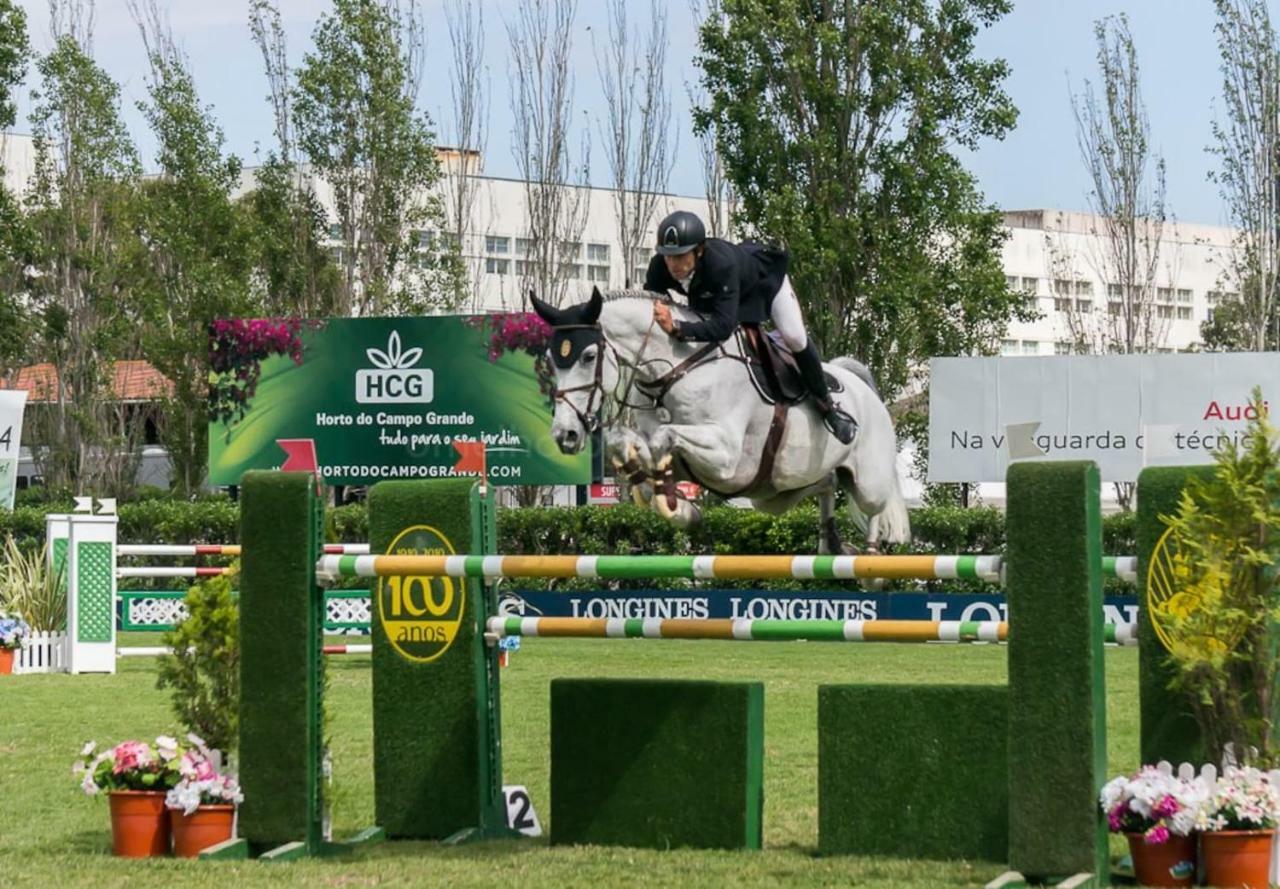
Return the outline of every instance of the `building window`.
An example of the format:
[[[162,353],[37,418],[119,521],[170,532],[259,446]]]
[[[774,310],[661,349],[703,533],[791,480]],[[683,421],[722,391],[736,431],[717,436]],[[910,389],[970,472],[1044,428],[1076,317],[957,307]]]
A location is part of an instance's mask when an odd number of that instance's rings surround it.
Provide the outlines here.
[[[1193,293],[1191,289],[1178,288],[1176,292],[1177,302],[1181,304],[1185,304],[1190,305],[1193,301]]]
[[[1073,306],[1073,300],[1070,298],[1054,297],[1054,303],[1055,311],[1062,313],[1070,313]]]
[[[515,241],[515,254],[518,256],[527,256],[533,251],[533,240],[526,238],[517,238]]]
[[[1006,275],[1006,285],[1008,290],[1013,291],[1017,291],[1021,289],[1020,280],[1019,276]]]
[[[1156,305],[1156,314],[1158,318],[1171,319],[1173,316],[1173,307],[1169,305]]]
[[[1053,289],[1055,294],[1061,294],[1068,295],[1073,292],[1073,281],[1066,279],[1055,279]]]
[[[563,279],[580,279],[582,276],[582,268],[581,264],[565,263],[560,264],[560,277]]]
[[[1078,296],[1093,296],[1093,285],[1091,281],[1075,281],[1075,294]]]
[[[561,243],[560,247],[561,259],[567,261],[572,260],[576,260],[580,257],[582,245],[580,242],[570,242],[566,241]]]
[[[1108,314],[1112,317],[1120,317],[1123,312],[1123,304],[1119,302],[1108,302]]]
[[[1005,339],[1007,340],[1002,340],[1001,347],[1001,355],[1014,355],[1018,354],[1018,341]]]
[[[1035,355],[1039,354],[1039,342],[1035,341],[1022,341],[1022,354],[1027,355]]]
[[[608,284],[609,279],[609,267],[606,265],[589,265],[587,268],[587,280],[591,282]]]
[[[1082,313],[1091,313],[1093,309],[1093,304],[1091,300],[1085,299],[1077,299],[1075,302],[1076,311]]]
[[[1107,295],[1109,301],[1123,301],[1124,289],[1122,284],[1109,283],[1107,286]]]
[[[515,260],[515,275],[523,277],[534,277],[536,264],[532,261],[520,260]]]
[[[461,253],[461,242],[457,232],[442,232],[437,239],[437,244],[441,252],[456,252]]]
[[[1164,303],[1173,303],[1173,288],[1164,287],[1164,288],[1157,288],[1157,302]]]
[[[430,230],[412,230],[411,235],[412,241],[415,247],[419,250],[430,250],[434,245],[435,239],[434,232]]]
[[[1176,310],[1176,316],[1178,320],[1192,320],[1192,308],[1189,306],[1178,306]]]
[[[510,238],[506,237],[486,236],[485,243],[485,249],[487,254],[507,255],[510,251]]]
[[[505,275],[509,273],[510,264],[510,260],[491,257],[486,258],[486,273],[492,274]]]
[[[587,244],[587,258],[589,262],[602,263],[609,263],[609,246],[605,244]]]
[[[1054,343],[1054,354],[1060,356],[1073,354],[1072,343],[1065,341],[1058,341]]]
[[[630,281],[632,287],[638,289],[642,289],[647,275],[647,267],[637,267],[632,269],[632,273]]]
[[[1034,295],[1038,292],[1039,279],[1035,277],[1021,277],[1021,288],[1023,292]]]

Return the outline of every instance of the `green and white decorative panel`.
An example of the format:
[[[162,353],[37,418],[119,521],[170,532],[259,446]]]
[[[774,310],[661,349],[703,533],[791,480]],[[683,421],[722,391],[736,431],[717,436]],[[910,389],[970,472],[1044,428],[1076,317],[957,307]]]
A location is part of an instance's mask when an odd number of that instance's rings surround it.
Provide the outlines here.
[[[46,554],[49,570],[56,574],[60,574],[62,579],[61,584],[65,592],[67,580],[66,568],[67,564],[68,541],[70,530],[70,516],[65,514],[47,514],[46,519],[46,541],[47,545]]]
[[[70,638],[69,668],[72,673],[98,672],[115,673],[115,595],[116,591],[115,558],[117,519],[116,515],[88,515],[74,514],[70,517],[69,540],[67,550],[68,603],[68,634]]]
[[[78,590],[77,615],[77,642],[111,642],[113,635],[113,583],[112,544],[108,542],[84,542],[78,544],[76,581]]]

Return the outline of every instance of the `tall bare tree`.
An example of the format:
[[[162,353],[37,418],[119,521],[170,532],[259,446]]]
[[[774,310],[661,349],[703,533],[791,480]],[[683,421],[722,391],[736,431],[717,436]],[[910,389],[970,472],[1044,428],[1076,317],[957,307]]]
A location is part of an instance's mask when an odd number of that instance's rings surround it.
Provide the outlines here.
[[[605,113],[598,123],[611,175],[618,238],[626,281],[629,286],[637,248],[646,243],[661,193],[666,190],[675,155],[670,139],[671,101],[666,81],[667,18],[665,8],[651,0],[649,11],[649,28],[644,36],[628,22],[627,0],[608,0],[609,36],[603,48],[593,45],[605,99]]]
[[[1215,26],[1221,60],[1225,119],[1215,120],[1213,130],[1216,144],[1210,150],[1219,157],[1220,169],[1211,175],[1224,197],[1230,217],[1239,234],[1231,260],[1231,275],[1240,294],[1240,306],[1231,308],[1237,318],[1242,340],[1235,347],[1259,351],[1268,347],[1268,333],[1272,342],[1280,340],[1280,317],[1277,313],[1277,297],[1280,292],[1280,77],[1280,48],[1265,0],[1216,0],[1217,22]]]
[[[532,287],[541,297],[557,305],[564,299],[570,284],[582,267],[581,238],[588,214],[589,131],[582,130],[582,143],[575,154],[572,142],[574,83],[572,72],[573,27],[578,0],[519,0],[515,18],[506,24],[510,44],[512,133],[512,153],[524,184],[528,238],[523,251],[516,249],[521,270],[518,274],[522,288]]]
[[[1090,258],[1099,277],[1106,283],[1105,309],[1094,314],[1099,350],[1124,353],[1149,352],[1163,345],[1169,331],[1168,318],[1158,317],[1156,281],[1166,222],[1165,160],[1151,148],[1149,120],[1142,95],[1140,69],[1126,16],[1102,18],[1095,25],[1101,94],[1086,79],[1082,95],[1071,94],[1080,157],[1090,177],[1089,205],[1096,218],[1092,232],[1097,246]]]
[[[709,234],[714,237],[727,237],[731,232],[732,224],[733,186],[726,173],[713,131],[707,127],[695,130],[697,140],[704,193],[708,207],[707,225]],[[689,0],[689,10],[694,21],[703,24],[714,19],[723,23],[723,16],[719,0]],[[694,83],[685,82],[686,91],[691,108],[701,108],[709,106],[709,96],[700,80]]]
[[[457,247],[459,260],[467,279],[472,311],[481,309],[481,286],[484,260],[483,251],[474,244],[476,206],[481,193],[479,179],[488,136],[489,90],[484,55],[485,34],[483,4],[466,0],[446,0],[445,11],[452,53],[450,77],[452,112],[450,140],[458,155],[444,162],[442,181],[445,193],[446,232]]]

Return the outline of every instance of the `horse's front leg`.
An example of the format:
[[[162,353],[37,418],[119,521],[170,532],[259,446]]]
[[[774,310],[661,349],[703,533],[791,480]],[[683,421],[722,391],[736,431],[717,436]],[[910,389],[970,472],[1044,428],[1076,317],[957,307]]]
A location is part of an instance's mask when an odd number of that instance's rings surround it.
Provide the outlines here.
[[[674,475],[674,457],[678,451],[687,465],[694,469],[701,480],[716,486],[731,487],[741,448],[734,449],[732,436],[717,427],[698,425],[667,424],[658,428],[650,440],[650,447],[657,490],[651,504],[666,519],[682,527],[694,524],[700,519],[700,512],[695,503],[677,497]]]
[[[650,505],[655,490],[651,482],[653,462],[649,445],[645,437],[632,428],[615,427],[608,430],[605,435],[606,456],[613,469],[614,478],[625,487],[636,504],[643,507]]]

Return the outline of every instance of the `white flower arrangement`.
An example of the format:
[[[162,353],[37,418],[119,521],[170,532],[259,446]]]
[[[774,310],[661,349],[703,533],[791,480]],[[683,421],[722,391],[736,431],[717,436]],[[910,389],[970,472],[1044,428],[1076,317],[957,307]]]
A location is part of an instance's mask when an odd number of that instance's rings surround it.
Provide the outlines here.
[[[1208,831],[1275,829],[1280,823],[1280,790],[1271,782],[1266,773],[1251,767],[1231,770],[1218,780],[1213,793],[1199,809],[1196,826],[1198,830]]]
[[[1120,833],[1142,833],[1147,843],[1159,844],[1166,842],[1171,835],[1186,836],[1194,831],[1207,799],[1206,787],[1198,781],[1180,779],[1153,766],[1145,766],[1133,775],[1114,778],[1104,786],[1099,798],[1100,806],[1107,817],[1110,831]]]

